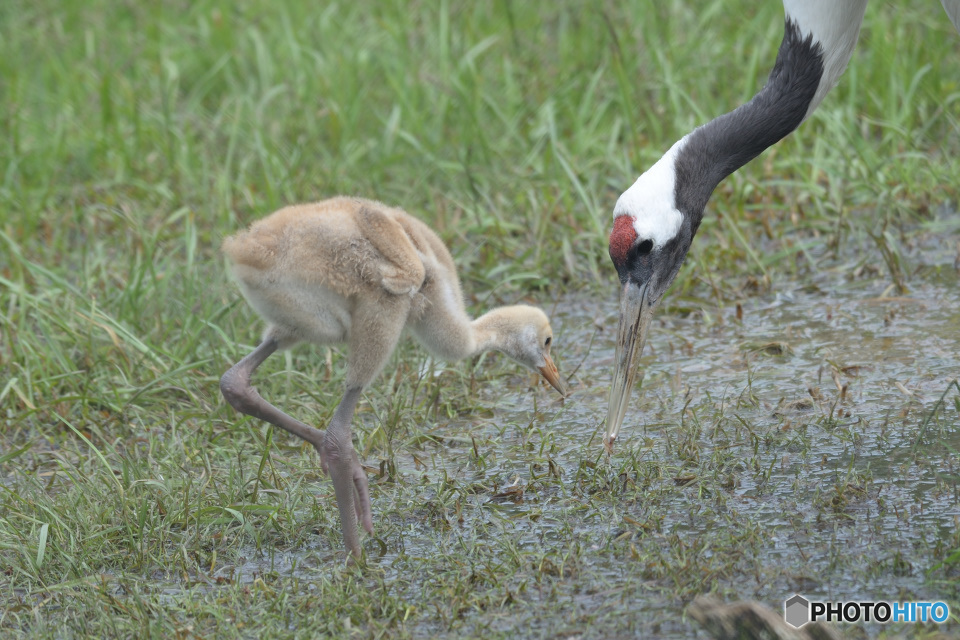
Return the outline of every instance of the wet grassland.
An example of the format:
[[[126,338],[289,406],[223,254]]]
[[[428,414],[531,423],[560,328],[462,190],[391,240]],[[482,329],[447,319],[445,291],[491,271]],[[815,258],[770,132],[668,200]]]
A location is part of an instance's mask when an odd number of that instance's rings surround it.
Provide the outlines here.
[[[772,65],[782,28],[780,8],[743,2],[551,3],[330,3],[320,7],[249,3],[13,2],[0,6],[0,168],[0,635],[7,637],[703,637],[683,611],[695,595],[759,600],[775,608],[795,592],[825,599],[945,600],[954,618],[947,626],[843,627],[847,637],[944,637],[957,633],[960,608],[960,386],[960,213],[960,41],[935,1],[869,6],[857,52],[839,86],[801,129],[719,186],[685,266],[655,320],[621,438],[609,459],[599,443],[615,339],[615,276],[605,251],[615,198],[679,136],[752,96]],[[573,392],[565,401],[499,355],[447,366],[407,340],[363,399],[354,423],[355,441],[371,480],[375,529],[361,566],[345,568],[332,488],[310,447],[229,409],[216,388],[221,372],[256,345],[261,327],[227,277],[217,247],[224,236],[281,205],[338,193],[376,197],[426,219],[449,244],[461,271],[471,311],[522,301],[541,304],[554,320],[556,359]],[[300,347],[265,363],[255,380],[262,394],[309,424],[325,425],[342,393],[343,351]]]

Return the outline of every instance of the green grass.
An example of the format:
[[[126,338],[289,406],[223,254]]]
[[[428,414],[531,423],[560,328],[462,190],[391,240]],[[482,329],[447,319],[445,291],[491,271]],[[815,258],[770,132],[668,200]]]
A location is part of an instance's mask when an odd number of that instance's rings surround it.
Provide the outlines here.
[[[792,439],[777,427],[739,422],[708,403],[685,409],[682,387],[610,462],[600,458],[598,438],[564,439],[574,417],[585,434],[603,416],[608,370],[586,364],[569,405],[560,405],[502,358],[487,357],[457,365],[436,364],[407,342],[364,399],[354,426],[363,460],[372,467],[376,539],[366,541],[367,562],[357,569],[342,568],[332,491],[308,448],[230,410],[217,391],[218,376],[258,341],[259,323],[226,276],[217,247],[224,236],[284,204],[352,193],[402,206],[437,229],[458,261],[471,311],[523,299],[553,310],[584,299],[604,331],[561,329],[556,348],[566,374],[611,340],[614,274],[605,251],[615,198],[679,136],[750,98],[771,68],[783,29],[779,4],[746,2],[480,3],[70,2],[8,0],[0,4],[0,632],[15,637],[418,635],[693,634],[681,617],[684,603],[703,591],[753,598],[741,582],[764,573],[751,558],[771,547],[771,531],[725,503],[741,477],[767,477],[781,454],[810,447],[805,429]],[[956,240],[960,166],[960,39],[934,1],[869,6],[857,52],[838,86],[800,130],[720,185],[662,317],[698,317],[698,330],[718,330],[731,305],[776,292],[783,282],[816,282],[848,271],[870,291],[911,291],[941,272],[917,259],[916,247],[938,234]],[[264,395],[307,422],[323,425],[338,402],[345,366],[336,348],[329,368],[323,350],[300,348],[265,363],[256,380]],[[815,498],[823,517],[857,517],[871,472],[842,466]],[[944,563],[930,578],[950,598],[960,540],[939,533],[914,550]],[[956,447],[957,394],[949,394],[924,436]],[[672,520],[676,503],[700,515],[714,536],[685,536]],[[866,548],[897,571],[917,559]],[[930,462],[947,493],[958,469]],[[758,407],[746,372],[737,408]],[[922,420],[921,406],[904,405],[914,431]],[[502,490],[520,476],[527,498]],[[835,427],[831,408],[814,429]],[[830,437],[855,441],[839,426]]]

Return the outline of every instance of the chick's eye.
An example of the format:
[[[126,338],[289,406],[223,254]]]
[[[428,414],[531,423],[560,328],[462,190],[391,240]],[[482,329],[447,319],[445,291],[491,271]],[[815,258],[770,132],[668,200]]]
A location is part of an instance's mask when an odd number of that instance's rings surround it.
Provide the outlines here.
[[[552,338],[551,337],[547,337],[545,340],[544,345],[545,347],[549,347],[551,343]]]

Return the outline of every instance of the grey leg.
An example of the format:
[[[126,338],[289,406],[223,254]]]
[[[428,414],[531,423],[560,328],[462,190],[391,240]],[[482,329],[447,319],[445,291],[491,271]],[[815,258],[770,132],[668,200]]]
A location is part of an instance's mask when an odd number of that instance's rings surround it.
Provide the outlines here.
[[[328,427],[322,448],[318,447],[324,471],[329,473],[334,485],[344,539],[348,552],[359,558],[361,551],[357,529],[358,521],[368,533],[373,533],[372,518],[367,478],[352,444],[350,425],[355,408],[361,394],[360,387],[347,390]]]
[[[250,384],[250,378],[254,370],[279,347],[273,338],[267,338],[253,351],[225,373],[220,380],[221,391],[230,405],[240,412],[268,422],[311,443],[320,454],[323,471],[330,474],[335,489],[344,539],[348,552],[359,558],[361,551],[357,529],[358,518],[367,532],[372,533],[372,518],[367,479],[351,442],[350,423],[361,389],[348,390],[335,412],[327,432],[311,427],[286,414],[262,398]]]
[[[252,352],[227,371],[222,377],[220,383],[221,392],[230,405],[240,412],[268,422],[304,439],[318,448],[323,444],[324,432],[301,422],[283,412],[264,400],[250,384],[250,378],[253,371],[278,348],[276,341],[268,337]]]

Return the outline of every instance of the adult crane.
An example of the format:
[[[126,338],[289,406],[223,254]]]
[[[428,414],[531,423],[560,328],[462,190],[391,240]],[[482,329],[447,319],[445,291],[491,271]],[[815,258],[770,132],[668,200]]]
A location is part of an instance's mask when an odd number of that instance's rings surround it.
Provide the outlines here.
[[[783,0],[785,15],[784,34],[773,69],[765,86],[747,103],[699,127],[679,140],[617,200],[614,210],[614,224],[609,240],[609,252],[620,279],[619,323],[615,371],[610,392],[604,443],[609,452],[622,424],[637,370],[636,361],[643,348],[653,313],[683,263],[712,192],[723,179],[796,129],[817,107],[846,68],[858,38],[867,0]],[[940,0],[955,27],[960,31],[960,0]]]

